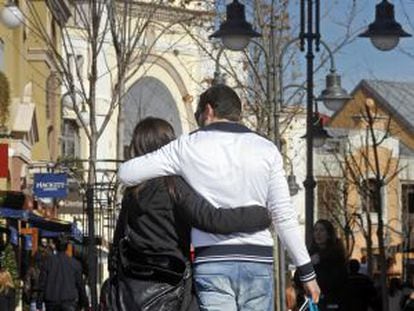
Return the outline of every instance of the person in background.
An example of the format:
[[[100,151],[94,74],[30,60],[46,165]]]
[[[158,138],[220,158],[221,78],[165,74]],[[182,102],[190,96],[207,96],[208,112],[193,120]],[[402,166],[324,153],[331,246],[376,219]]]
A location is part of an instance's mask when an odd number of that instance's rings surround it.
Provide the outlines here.
[[[374,308],[374,304],[377,293],[372,280],[366,275],[360,272],[360,263],[355,259],[351,259],[348,263],[349,274],[345,290],[345,296],[344,303],[346,307],[345,310],[360,311],[367,311],[369,307]]]
[[[287,284],[285,293],[286,301],[286,307],[287,311],[291,311],[296,310],[297,304],[297,295],[293,284],[293,280],[287,279],[289,280]]]
[[[408,296],[406,300],[403,304],[403,306],[402,311],[414,311],[414,291],[412,291]]]
[[[0,268],[0,311],[14,311],[16,307],[16,295],[15,288],[11,274],[6,270],[4,268]]]
[[[321,295],[319,305],[320,311],[333,310],[348,311],[343,304],[347,274],[346,259],[345,250],[341,241],[337,238],[334,226],[330,221],[324,219],[320,219],[313,225],[313,237],[309,252],[317,277],[317,281],[321,289]],[[298,304],[300,305],[303,301],[303,292],[298,289]]]
[[[37,307],[37,300],[39,299],[40,289],[39,276],[40,278],[40,269],[43,259],[41,254],[38,252],[32,257],[31,265],[24,279],[23,294],[27,303],[28,303],[30,307],[30,311],[43,310],[43,308],[39,309]]]
[[[39,283],[40,291],[37,302],[37,309],[40,311],[44,302],[47,311],[73,311],[77,310],[78,305],[85,308],[89,306],[85,291],[85,287],[83,283],[81,265],[77,260],[66,255],[68,241],[65,236],[61,236],[57,239],[56,246],[57,255],[48,256],[41,268],[40,272]]]
[[[401,280],[398,278],[391,278],[389,282],[388,291],[388,303],[389,307],[388,310],[397,311],[401,310],[401,308],[403,301],[403,297]]]

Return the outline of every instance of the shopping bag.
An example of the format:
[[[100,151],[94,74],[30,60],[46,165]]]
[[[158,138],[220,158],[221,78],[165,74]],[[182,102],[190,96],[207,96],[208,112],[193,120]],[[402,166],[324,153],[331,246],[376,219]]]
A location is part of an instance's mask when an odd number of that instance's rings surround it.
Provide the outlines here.
[[[316,303],[314,302],[313,302],[312,298],[309,298],[309,311],[319,311],[319,309]]]
[[[305,297],[305,301],[300,307],[298,310],[301,311],[319,311],[319,309],[316,303],[313,302],[312,298],[308,297]]]

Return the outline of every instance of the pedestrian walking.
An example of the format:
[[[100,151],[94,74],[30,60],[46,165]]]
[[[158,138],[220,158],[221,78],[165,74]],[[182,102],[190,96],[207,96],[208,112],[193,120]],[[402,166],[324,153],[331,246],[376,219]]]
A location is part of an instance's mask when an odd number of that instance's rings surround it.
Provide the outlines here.
[[[40,293],[37,303],[37,307],[40,311],[44,302],[47,311],[73,311],[78,310],[78,307],[85,308],[89,306],[86,296],[84,283],[82,277],[82,271],[80,263],[75,259],[69,256],[65,253],[69,242],[65,236],[61,236],[57,239],[56,248],[56,254],[48,256],[41,268],[39,277]]]
[[[392,278],[389,280],[388,293],[388,303],[389,307],[388,310],[397,311],[401,310],[401,308],[403,304],[403,296],[401,280],[398,278]]]
[[[360,265],[359,261],[355,259],[351,259],[348,263],[349,275],[346,283],[345,292],[345,296],[344,303],[346,307],[344,310],[361,311],[368,311],[369,306],[375,310],[375,300],[377,296],[377,292],[374,286],[374,284],[370,277],[360,272]]]
[[[40,311],[44,308],[37,309],[37,302],[39,299],[40,291],[41,293],[40,286],[40,266],[41,268],[43,258],[39,251],[32,258],[30,267],[24,279],[23,292],[23,296],[25,301],[29,306],[30,311],[35,311],[39,310]]]
[[[292,206],[284,170],[282,156],[274,144],[241,124],[241,100],[232,89],[224,85],[214,85],[201,95],[195,115],[195,119],[201,127],[198,131],[180,137],[155,152],[129,160],[120,166],[118,176],[121,182],[128,186],[134,186],[152,178],[171,175],[180,175],[199,193],[216,207],[231,207],[255,204],[266,206],[271,214],[274,226],[298,270],[307,295],[311,295],[317,301],[319,297],[319,288],[315,280],[315,275],[297,219],[297,215]],[[273,288],[273,239],[269,230],[248,234],[216,235],[192,229],[192,242],[195,247],[194,279],[201,311],[223,310],[230,311],[258,310],[262,311],[273,310],[274,303]]]
[[[0,268],[0,311],[14,311],[16,307],[16,297],[15,286],[11,275],[6,269],[2,268]]]
[[[234,232],[252,232],[262,230],[270,225],[270,219],[267,210],[263,207],[243,207],[231,209],[216,208],[200,196],[180,177],[163,177],[148,181],[125,191],[120,214],[115,231],[112,249],[117,251],[115,255],[117,279],[112,281],[113,290],[107,282],[103,292],[102,309],[107,305],[108,310],[129,310],[162,311],[198,310],[197,303],[193,300],[190,261],[190,232],[192,226],[211,232],[226,234]],[[174,130],[167,121],[150,117],[139,122],[135,128],[131,145],[134,156],[147,154],[167,144],[175,138]],[[116,289],[116,294],[109,297],[115,297],[108,303],[108,292]]]

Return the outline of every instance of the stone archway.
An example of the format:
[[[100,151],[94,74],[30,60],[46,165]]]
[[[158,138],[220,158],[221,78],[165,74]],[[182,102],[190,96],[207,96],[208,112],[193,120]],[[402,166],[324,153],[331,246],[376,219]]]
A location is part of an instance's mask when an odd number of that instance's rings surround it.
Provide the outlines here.
[[[124,145],[124,157],[128,158],[126,151],[130,144],[135,125],[141,120],[149,116],[162,118],[171,123],[178,137],[182,132],[182,126],[178,109],[177,108],[177,104],[170,92],[163,82],[153,77],[145,77],[140,79],[130,87],[124,98],[123,106],[124,120],[123,147]]]

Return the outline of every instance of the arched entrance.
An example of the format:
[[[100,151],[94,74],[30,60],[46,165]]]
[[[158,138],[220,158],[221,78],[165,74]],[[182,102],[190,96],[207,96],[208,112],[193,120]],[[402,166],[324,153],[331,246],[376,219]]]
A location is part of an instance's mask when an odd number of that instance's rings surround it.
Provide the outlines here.
[[[176,102],[167,87],[159,80],[153,77],[144,77],[133,84],[125,95],[123,104],[124,122],[124,133],[123,137],[124,153],[125,158],[128,158],[127,151],[131,141],[133,131],[136,124],[141,120],[149,116],[162,118],[171,123],[178,137],[182,132],[182,127]]]

